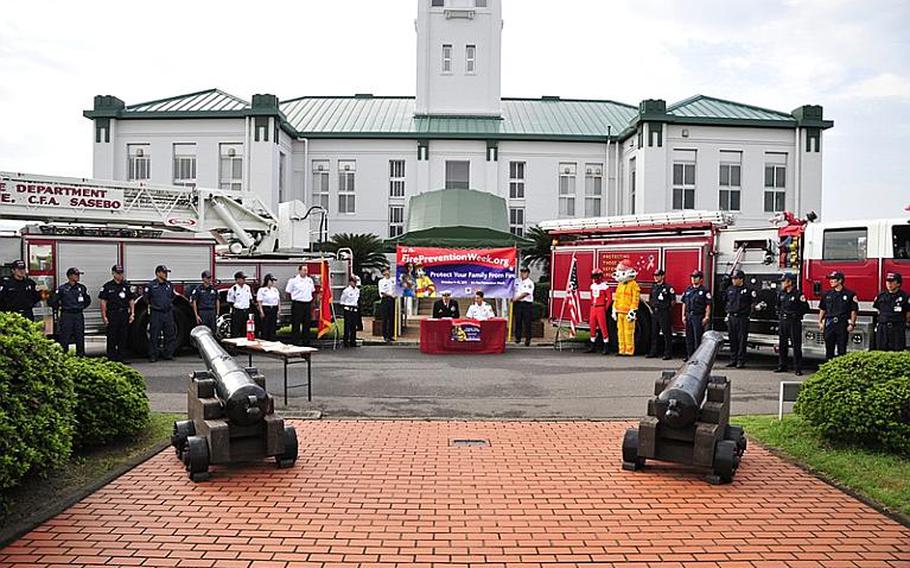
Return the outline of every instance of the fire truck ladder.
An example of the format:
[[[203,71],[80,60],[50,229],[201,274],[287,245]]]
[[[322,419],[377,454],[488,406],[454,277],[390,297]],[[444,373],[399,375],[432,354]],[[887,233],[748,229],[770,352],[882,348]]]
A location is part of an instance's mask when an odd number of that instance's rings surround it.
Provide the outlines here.
[[[5,184],[5,192],[12,196],[12,204],[8,201],[2,204],[3,217],[8,218],[49,222],[67,222],[154,227],[195,232],[210,232],[222,235],[227,242],[238,243],[247,252],[272,252],[278,244],[279,228],[278,219],[263,202],[251,194],[233,191],[150,184],[142,182],[127,182],[0,172],[0,184]],[[89,207],[49,204],[38,199],[30,201],[29,197],[29,196],[105,195],[109,200],[118,202],[116,206],[93,208]],[[281,203],[281,217],[293,222],[302,220],[303,203],[298,202]]]
[[[540,228],[551,234],[585,232],[597,233],[630,230],[673,228],[698,225],[727,226],[733,225],[735,219],[730,213],[719,211],[703,211],[690,210],[685,211],[662,213],[570,219],[563,219],[540,222]]]

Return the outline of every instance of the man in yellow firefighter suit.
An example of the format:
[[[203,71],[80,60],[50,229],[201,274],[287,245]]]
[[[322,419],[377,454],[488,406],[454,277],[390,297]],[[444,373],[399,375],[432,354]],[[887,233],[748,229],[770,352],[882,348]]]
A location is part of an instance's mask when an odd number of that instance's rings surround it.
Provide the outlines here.
[[[627,262],[623,261],[616,265],[613,275],[618,284],[613,296],[612,318],[617,321],[617,333],[619,346],[618,355],[623,356],[630,356],[634,355],[635,330],[640,294],[640,287],[636,281],[637,271]]]

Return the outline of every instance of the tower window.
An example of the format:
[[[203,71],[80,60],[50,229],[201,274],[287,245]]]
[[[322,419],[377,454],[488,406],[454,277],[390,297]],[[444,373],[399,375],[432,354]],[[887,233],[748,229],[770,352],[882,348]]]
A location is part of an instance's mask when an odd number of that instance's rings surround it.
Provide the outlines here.
[[[489,5],[488,4],[487,0],[475,0],[475,7],[478,8],[485,8]]]
[[[476,67],[476,45],[466,45],[466,73],[475,73]]]
[[[442,49],[442,73],[452,73],[452,44],[443,44]]]
[[[444,7],[444,0],[432,0],[431,2],[431,6],[434,7]]]

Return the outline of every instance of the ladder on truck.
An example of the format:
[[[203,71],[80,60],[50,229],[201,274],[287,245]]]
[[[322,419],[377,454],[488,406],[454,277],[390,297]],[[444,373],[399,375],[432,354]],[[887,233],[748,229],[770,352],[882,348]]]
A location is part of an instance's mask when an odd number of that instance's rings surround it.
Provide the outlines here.
[[[309,246],[309,224],[304,222],[310,211],[321,207],[306,209],[301,201],[280,203],[278,217],[257,197],[246,192],[151,184],[143,182],[131,182],[0,172],[0,210],[5,218],[54,222],[97,223],[111,225],[154,227],[195,232],[207,232],[222,235],[233,253],[265,253],[280,250],[302,250]],[[322,210],[321,234],[326,216]]]
[[[724,227],[733,225],[735,220],[731,213],[720,211],[687,210],[662,213],[565,219],[544,221],[539,224],[540,228],[551,234],[570,233],[591,233],[650,230],[677,229],[689,226],[694,227],[699,226]]]

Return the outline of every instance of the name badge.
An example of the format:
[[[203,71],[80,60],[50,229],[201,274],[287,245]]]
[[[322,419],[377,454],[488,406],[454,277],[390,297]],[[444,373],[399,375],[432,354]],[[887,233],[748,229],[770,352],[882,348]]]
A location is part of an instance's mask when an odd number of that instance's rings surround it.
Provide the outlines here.
[[[893,308],[894,313],[895,312],[900,312],[902,311],[902,307],[899,305],[898,305]]]
[[[659,294],[657,299],[662,301],[664,299],[664,295],[663,294]]]
[[[846,295],[844,295],[843,298],[844,301],[848,301],[848,296]]]
[[[126,294],[124,293],[126,292],[122,291],[119,293],[119,297],[122,299],[125,299]]]
[[[84,301],[84,297],[81,295],[79,295],[77,299],[79,303]]]

